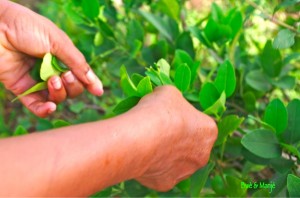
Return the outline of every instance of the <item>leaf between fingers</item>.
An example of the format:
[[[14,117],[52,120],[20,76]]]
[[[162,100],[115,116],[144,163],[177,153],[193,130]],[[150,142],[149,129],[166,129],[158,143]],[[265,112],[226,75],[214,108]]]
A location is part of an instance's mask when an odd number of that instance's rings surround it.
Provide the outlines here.
[[[35,92],[47,89],[47,82],[41,82],[39,83],[38,83],[32,87],[16,97],[17,98],[15,98],[11,101],[13,102],[17,100],[20,99],[20,98],[32,93]]]

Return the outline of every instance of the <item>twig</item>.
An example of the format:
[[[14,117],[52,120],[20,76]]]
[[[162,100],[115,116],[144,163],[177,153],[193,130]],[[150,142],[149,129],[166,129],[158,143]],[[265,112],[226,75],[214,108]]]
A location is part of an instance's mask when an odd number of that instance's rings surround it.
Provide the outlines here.
[[[286,28],[298,34],[299,34],[299,33],[295,27],[294,29],[294,27],[287,24],[283,22],[278,20],[278,19],[273,16],[272,16],[263,9],[258,5],[254,2],[250,0],[247,0],[245,1],[253,7],[260,11],[272,22],[276,24]]]

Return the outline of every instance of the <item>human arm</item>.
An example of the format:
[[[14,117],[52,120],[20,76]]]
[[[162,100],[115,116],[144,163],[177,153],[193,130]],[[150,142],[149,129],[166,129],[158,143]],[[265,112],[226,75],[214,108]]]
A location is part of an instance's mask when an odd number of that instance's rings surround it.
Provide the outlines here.
[[[0,80],[8,90],[12,91],[15,95],[19,95],[36,83],[31,77],[29,73],[33,66],[36,58],[42,58],[45,54],[49,52],[56,56],[70,68],[71,72],[62,73],[61,79],[59,76],[54,76],[48,80],[48,92],[39,92],[25,96],[20,99],[23,104],[31,111],[40,117],[44,117],[56,110],[56,103],[62,102],[67,96],[74,97],[81,93],[84,87],[88,89],[93,95],[101,95],[103,91],[102,83],[96,76],[86,61],[84,57],[64,32],[58,28],[49,20],[41,16],[22,6],[7,0],[0,0]]]
[[[170,86],[158,87],[153,93],[143,98],[136,107],[121,115],[107,120],[61,128],[41,133],[36,133],[28,135],[0,140],[0,173],[1,177],[0,184],[0,196],[88,196],[106,187],[128,179],[136,179],[143,184],[151,188],[162,191],[168,190],[181,180],[189,176],[195,171],[206,164],[209,158],[210,152],[217,135],[217,127],[212,119],[198,111],[186,101],[178,90]]]

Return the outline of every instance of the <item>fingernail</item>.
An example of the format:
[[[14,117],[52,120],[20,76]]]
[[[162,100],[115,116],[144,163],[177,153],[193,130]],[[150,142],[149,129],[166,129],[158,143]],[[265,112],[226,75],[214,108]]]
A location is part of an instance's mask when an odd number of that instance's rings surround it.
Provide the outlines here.
[[[48,115],[49,114],[53,113],[56,109],[56,105],[54,103],[49,107],[48,111]]]
[[[74,76],[71,71],[69,71],[64,74],[64,78],[67,83],[72,84],[75,80]]]
[[[95,81],[96,77],[92,70],[90,68],[86,75],[87,78],[90,83],[93,83]]]
[[[53,85],[54,89],[58,90],[61,89],[62,85],[60,80],[59,77],[55,76],[51,79],[52,87]]]
[[[100,96],[103,95],[104,91],[102,82],[99,80],[98,81],[96,84],[95,89],[96,95]]]

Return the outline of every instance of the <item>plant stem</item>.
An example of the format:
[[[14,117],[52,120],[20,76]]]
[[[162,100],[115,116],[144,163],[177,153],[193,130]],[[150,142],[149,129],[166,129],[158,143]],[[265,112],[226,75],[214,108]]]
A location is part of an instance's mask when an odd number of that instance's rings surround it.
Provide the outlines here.
[[[254,2],[250,0],[246,0],[247,3],[256,9],[260,11],[272,22],[276,24],[286,28],[298,34],[299,34],[298,30],[292,26],[289,25],[279,20],[273,16],[268,13],[262,8]]]

